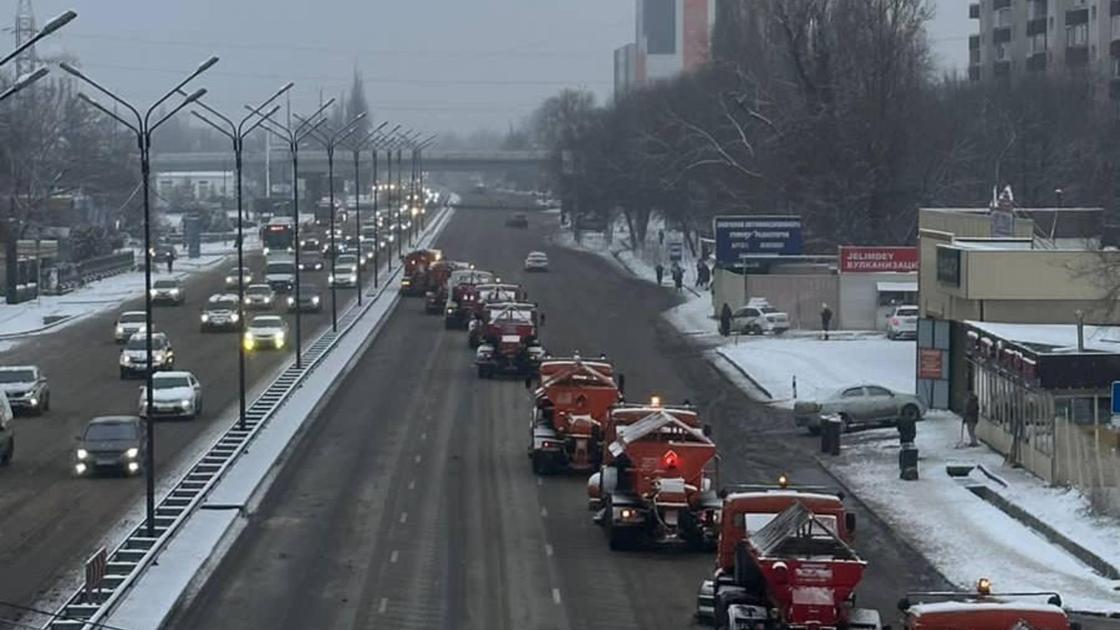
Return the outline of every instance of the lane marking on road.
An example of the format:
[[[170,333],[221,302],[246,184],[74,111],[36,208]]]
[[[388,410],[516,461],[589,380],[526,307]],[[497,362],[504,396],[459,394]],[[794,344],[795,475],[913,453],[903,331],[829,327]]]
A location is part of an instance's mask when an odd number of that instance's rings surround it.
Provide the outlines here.
[[[421,462],[422,456],[419,454],[417,454],[414,459],[415,463],[418,464]]]
[[[561,599],[561,594],[559,589],[554,587],[552,590],[552,596],[553,600],[556,605],[560,605],[562,600]]]
[[[400,523],[404,524],[407,520],[408,514],[407,512],[402,512],[400,518]]]
[[[379,603],[378,610],[378,614],[384,614],[387,608],[388,604],[388,598],[382,598]]]
[[[408,489],[410,490],[414,490],[415,488],[416,482],[415,480],[411,480],[408,485]]]
[[[548,557],[552,557],[554,553],[554,550],[552,545],[548,543],[545,543],[545,550],[546,554]]]
[[[422,441],[427,439],[427,433],[425,432],[424,431],[421,435],[421,439]]]
[[[543,506],[542,505],[540,512],[542,518],[546,518],[548,516],[548,512],[547,507]]]
[[[390,555],[390,563],[395,563],[398,561],[399,553],[397,550],[393,550]]]
[[[542,479],[538,477],[536,481],[538,486],[541,487],[543,487],[543,481]]]

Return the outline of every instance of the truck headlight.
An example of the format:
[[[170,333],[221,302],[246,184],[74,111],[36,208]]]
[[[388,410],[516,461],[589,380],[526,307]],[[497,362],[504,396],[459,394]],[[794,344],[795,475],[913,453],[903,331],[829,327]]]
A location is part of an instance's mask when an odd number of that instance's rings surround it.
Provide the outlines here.
[[[78,460],[84,460],[88,458],[89,454],[87,450],[83,448],[76,449],[76,456]]]
[[[125,457],[129,459],[135,459],[139,453],[139,449],[136,447],[131,447],[125,451]]]
[[[209,315],[205,313],[203,313],[200,318],[202,323],[207,323],[209,320]]]

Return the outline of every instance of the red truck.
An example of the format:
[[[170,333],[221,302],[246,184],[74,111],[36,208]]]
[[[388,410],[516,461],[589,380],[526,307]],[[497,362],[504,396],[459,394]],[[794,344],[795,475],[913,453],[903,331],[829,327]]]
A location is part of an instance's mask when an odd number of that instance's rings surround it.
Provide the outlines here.
[[[525,293],[519,285],[510,283],[478,284],[476,288],[477,299],[473,304],[474,308],[470,316],[468,327],[468,346],[474,350],[480,344],[488,322],[495,312],[500,311],[500,305],[504,304],[524,302]]]
[[[471,316],[475,308],[474,303],[478,300],[477,286],[493,282],[495,275],[491,272],[474,269],[452,270],[447,282],[447,300],[444,313],[445,319],[445,328],[450,329],[459,328],[467,330]]]
[[[481,342],[476,351],[475,362],[479,378],[490,378],[501,373],[509,373],[525,376],[534,376],[545,353],[538,337],[538,327],[543,324],[544,317],[533,304],[508,303],[491,313],[483,331]]]
[[[449,288],[448,281],[452,272],[456,270],[471,268],[469,263],[441,259],[431,265],[427,278],[427,288],[424,294],[425,298],[425,314],[436,315],[444,313],[444,309],[447,301]]]
[[[443,254],[440,250],[432,249],[422,249],[410,252],[403,258],[403,270],[400,287],[400,294],[407,296],[422,296],[432,287],[429,283],[429,275],[433,264],[442,259]]]
[[[1081,628],[1079,623],[1070,621],[1063,607],[1060,595],[1050,592],[992,593],[990,581],[983,577],[978,583],[974,594],[954,592],[926,593],[911,594],[899,601],[899,608],[903,615],[903,627],[907,630],[1012,630],[1021,629],[1042,630],[1073,630]]]
[[[535,474],[545,475],[557,470],[587,471],[599,469],[602,461],[602,428],[610,409],[620,401],[624,384],[622,375],[615,375],[613,364],[605,358],[586,359],[576,355],[572,357],[546,359],[539,364],[540,384],[535,390],[529,454]]]
[[[598,511],[595,519],[604,529],[612,550],[642,544],[665,545],[685,544],[694,549],[710,549],[717,539],[720,502],[716,494],[718,457],[707,427],[702,426],[696,410],[690,406],[663,406],[656,399],[649,405],[618,405],[608,414],[604,432],[603,465],[588,481],[589,508]]]

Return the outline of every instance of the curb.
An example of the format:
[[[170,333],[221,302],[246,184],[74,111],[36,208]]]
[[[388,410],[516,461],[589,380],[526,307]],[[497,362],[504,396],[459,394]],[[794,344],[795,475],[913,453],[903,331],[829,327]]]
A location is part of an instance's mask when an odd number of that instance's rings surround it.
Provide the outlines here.
[[[35,336],[56,327],[71,321],[78,317],[77,315],[70,315],[50,323],[38,328],[12,333],[0,334],[0,340],[5,340],[22,339],[20,338]]]
[[[759,383],[746,371],[723,353],[722,348],[716,348],[716,354],[725,361],[756,388],[765,395],[768,400],[764,401],[758,401],[768,404],[781,401],[775,400],[772,394],[764,387]]]

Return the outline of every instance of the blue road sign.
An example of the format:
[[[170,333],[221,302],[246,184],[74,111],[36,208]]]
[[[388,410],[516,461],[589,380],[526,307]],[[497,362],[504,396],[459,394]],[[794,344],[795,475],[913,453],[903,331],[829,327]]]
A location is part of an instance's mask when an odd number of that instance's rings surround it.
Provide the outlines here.
[[[1111,387],[1111,405],[1112,415],[1116,416],[1120,416],[1120,381],[1113,381]]]
[[[718,264],[731,267],[740,266],[748,258],[762,256],[800,255],[802,251],[802,226],[800,217],[793,215],[742,215],[714,217],[713,228],[716,244],[716,259]]]

